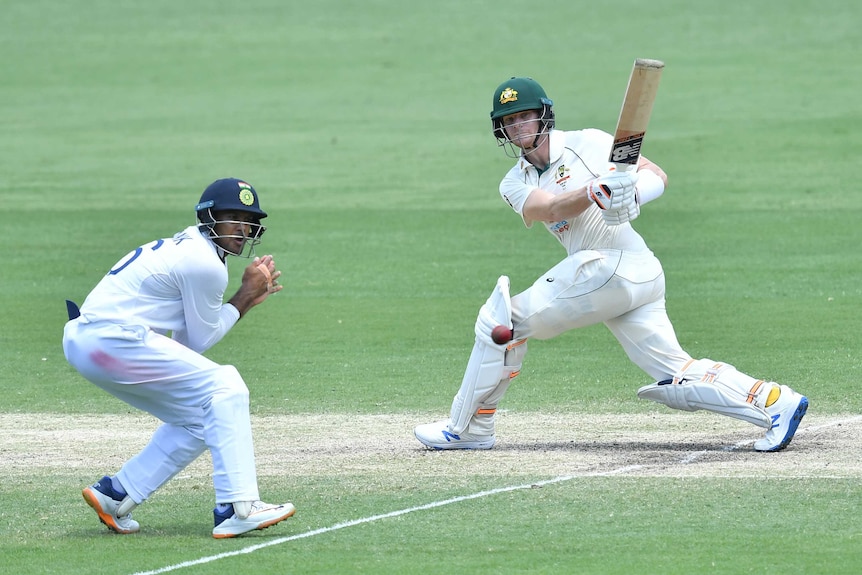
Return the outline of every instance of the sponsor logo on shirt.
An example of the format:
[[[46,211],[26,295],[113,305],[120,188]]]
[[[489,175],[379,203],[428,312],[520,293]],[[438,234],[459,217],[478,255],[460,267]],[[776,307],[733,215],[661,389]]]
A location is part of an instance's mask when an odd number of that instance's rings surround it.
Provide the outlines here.
[[[550,228],[552,232],[558,235],[561,235],[566,232],[570,227],[570,223],[565,220],[558,222],[554,223]]]
[[[566,189],[567,180],[571,178],[569,168],[562,164],[557,170],[557,175],[556,184],[562,188]]]

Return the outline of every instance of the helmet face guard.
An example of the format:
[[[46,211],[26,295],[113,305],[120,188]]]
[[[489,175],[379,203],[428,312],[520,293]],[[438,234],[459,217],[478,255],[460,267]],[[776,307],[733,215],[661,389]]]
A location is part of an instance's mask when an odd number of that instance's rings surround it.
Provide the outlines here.
[[[248,221],[228,218],[237,212],[215,211],[211,207],[199,205],[198,217],[200,221],[198,225],[221,249],[230,254],[241,257],[253,257],[255,253],[255,247],[260,243],[262,234],[266,231],[266,227],[261,224],[259,218],[255,217]],[[242,240],[241,247],[237,250],[231,249],[231,240]],[[232,233],[220,233],[217,228],[226,228],[240,231]],[[222,242],[215,241],[221,239],[229,240]]]
[[[510,115],[531,110],[540,111],[537,124],[538,128],[533,135],[533,150],[538,145],[540,138],[554,128],[555,122],[552,100],[548,98],[543,88],[533,78],[523,77],[513,77],[499,86],[495,91],[491,116],[493,134],[497,140],[498,146],[503,147],[508,157],[519,158],[523,151],[511,141],[503,124],[503,118]],[[523,153],[528,155],[531,151]]]
[[[241,180],[230,178],[215,181],[207,187],[195,209],[198,221],[198,227],[223,250],[227,253],[242,257],[252,257],[266,229],[259,221],[268,216],[260,207],[257,193],[251,185]],[[239,247],[233,250],[230,245],[239,243]],[[246,217],[236,218],[240,214],[245,214]],[[225,233],[226,228],[231,233]]]

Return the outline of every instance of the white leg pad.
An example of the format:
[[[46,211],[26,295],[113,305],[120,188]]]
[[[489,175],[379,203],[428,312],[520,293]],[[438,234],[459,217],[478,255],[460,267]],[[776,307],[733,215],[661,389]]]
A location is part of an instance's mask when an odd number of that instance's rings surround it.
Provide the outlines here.
[[[504,355],[503,376],[495,389],[483,399],[479,406],[479,412],[484,408],[491,408],[491,412],[496,406],[505,393],[511,380],[520,374],[522,363],[527,350],[527,339],[509,342]]]
[[[491,346],[505,348],[505,344],[499,345],[494,342],[491,336],[492,330],[500,324],[512,329],[512,308],[509,284],[509,278],[505,276],[500,276],[492,293],[486,302],[480,309],[475,326],[476,338]]]
[[[505,388],[495,393],[501,385],[508,386],[510,379],[518,374],[520,366],[515,371],[505,366],[505,349],[498,345],[488,346],[477,338],[474,345],[460,388],[453,401],[450,413],[450,431],[456,435],[462,433],[466,428],[482,403],[493,397],[498,401],[505,392]]]
[[[521,358],[526,349],[525,340],[499,345],[493,342],[490,331],[499,324],[512,328],[509,280],[508,276],[500,276],[491,295],[480,310],[475,326],[476,338],[460,388],[453,401],[450,413],[450,431],[456,435],[462,433],[468,426],[472,418],[479,412],[493,415],[497,403],[505,392],[511,379],[520,373]],[[510,360],[506,361],[508,349],[522,347],[524,351],[514,352]]]
[[[654,383],[638,389],[638,398],[653,400],[672,408],[688,411],[696,411],[702,409],[740,419],[767,429],[771,426],[771,419],[765,409],[766,399],[775,384],[757,380],[736,370],[733,366],[708,359],[691,359],[672,379]]]
[[[467,433],[482,435],[493,435],[496,410],[499,402],[505,394],[512,380],[520,373],[522,362],[527,350],[527,339],[511,342],[507,347],[504,358],[503,374],[497,385],[487,394],[483,397],[475,396],[476,407],[472,411],[472,416],[469,421],[466,429]]]

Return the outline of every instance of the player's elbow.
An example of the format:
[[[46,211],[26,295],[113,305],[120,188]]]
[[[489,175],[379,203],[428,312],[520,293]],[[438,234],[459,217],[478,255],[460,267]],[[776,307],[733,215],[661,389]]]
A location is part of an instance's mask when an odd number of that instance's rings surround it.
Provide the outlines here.
[[[655,166],[654,169],[655,172],[659,177],[662,181],[665,189],[667,188],[668,184],[668,177],[665,171],[660,168],[657,166]]]
[[[190,333],[185,345],[194,351],[202,354],[219,342],[224,333],[220,333],[221,329],[216,331],[204,332]]]
[[[643,156],[641,156],[637,169],[640,172],[647,170],[657,175],[661,180],[665,188],[668,186],[668,177],[665,171],[660,166]]]

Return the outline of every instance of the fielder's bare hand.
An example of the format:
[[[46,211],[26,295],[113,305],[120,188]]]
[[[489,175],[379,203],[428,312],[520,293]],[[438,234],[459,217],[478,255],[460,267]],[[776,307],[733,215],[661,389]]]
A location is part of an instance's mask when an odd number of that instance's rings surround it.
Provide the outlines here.
[[[279,292],[284,287],[277,281],[282,273],[276,266],[273,257],[269,254],[255,259],[243,270],[242,285],[229,302],[239,310],[241,317],[253,307],[263,302],[269,295]]]

